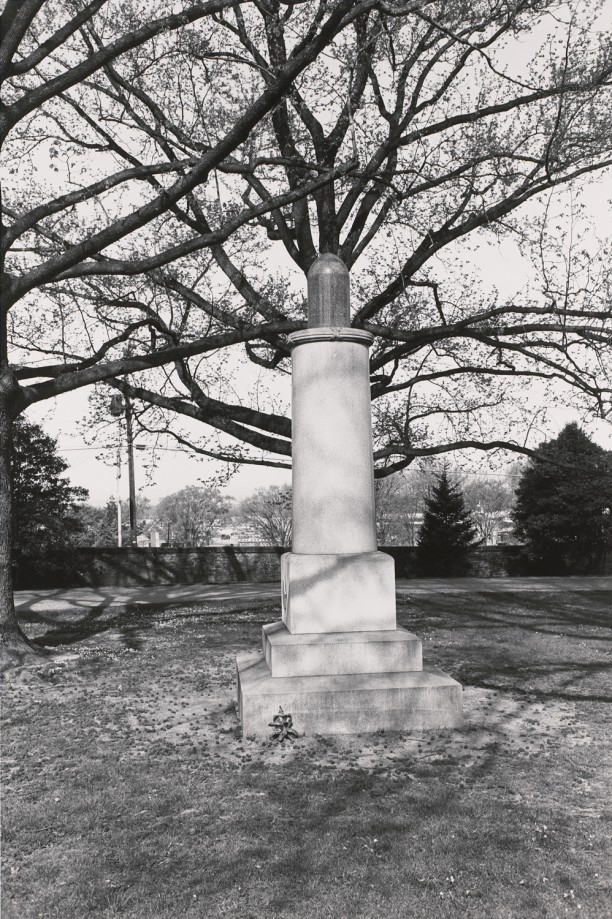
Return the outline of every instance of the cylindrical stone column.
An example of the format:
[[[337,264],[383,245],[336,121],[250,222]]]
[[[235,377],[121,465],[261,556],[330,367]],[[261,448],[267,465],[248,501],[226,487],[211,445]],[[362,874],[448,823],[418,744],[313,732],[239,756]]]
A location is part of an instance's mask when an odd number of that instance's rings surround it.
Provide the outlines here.
[[[293,465],[293,552],[299,554],[351,554],[376,551],[376,538],[368,350],[373,336],[360,330],[320,328],[292,334],[290,341],[293,348],[292,391]]]
[[[289,336],[292,353],[293,549],[281,557],[282,620],[290,635],[388,631],[396,629],[394,569],[393,558],[376,550],[376,534],[369,375],[369,347],[374,337],[367,332],[350,328],[350,294],[349,273],[340,258],[326,253],[318,258],[308,274],[309,313],[308,328]]]

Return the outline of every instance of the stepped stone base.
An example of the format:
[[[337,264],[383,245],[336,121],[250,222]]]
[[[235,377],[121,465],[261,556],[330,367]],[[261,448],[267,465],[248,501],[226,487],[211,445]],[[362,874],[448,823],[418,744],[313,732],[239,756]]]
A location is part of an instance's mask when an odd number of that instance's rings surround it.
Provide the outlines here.
[[[281,561],[282,620],[291,634],[307,633],[377,631],[394,630],[396,625],[395,570],[393,558],[385,553],[375,551],[355,554],[307,554],[285,553]]]
[[[264,653],[237,656],[237,670],[239,713],[244,736],[270,736],[270,723],[281,707],[285,713],[292,715],[294,726],[299,733],[318,734],[371,733],[382,729],[398,731],[454,727],[461,725],[461,685],[446,674],[434,668],[417,671],[374,673],[357,673],[311,676],[271,677]]]
[[[378,673],[422,670],[422,644],[416,636],[402,628],[383,631],[290,634],[282,621],[263,625],[263,650],[266,662],[272,677],[310,676],[358,673]]]

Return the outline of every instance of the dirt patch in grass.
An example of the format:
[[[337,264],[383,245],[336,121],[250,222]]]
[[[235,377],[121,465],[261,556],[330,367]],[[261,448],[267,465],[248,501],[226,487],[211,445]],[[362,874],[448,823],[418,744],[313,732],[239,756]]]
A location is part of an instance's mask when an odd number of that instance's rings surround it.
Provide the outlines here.
[[[464,684],[465,723],[462,730],[305,738],[283,745],[242,738],[235,709],[235,654],[258,647],[261,625],[279,617],[278,606],[240,607],[230,603],[159,610],[110,608],[96,614],[28,614],[25,630],[51,652],[47,659],[10,673],[4,687],[4,918],[11,919],[124,916],[132,919],[308,917],[538,919],[572,916],[610,919],[612,899],[608,885],[612,743],[610,738],[612,591],[557,594],[444,594],[400,603],[398,621],[422,637],[426,662],[444,668]]]

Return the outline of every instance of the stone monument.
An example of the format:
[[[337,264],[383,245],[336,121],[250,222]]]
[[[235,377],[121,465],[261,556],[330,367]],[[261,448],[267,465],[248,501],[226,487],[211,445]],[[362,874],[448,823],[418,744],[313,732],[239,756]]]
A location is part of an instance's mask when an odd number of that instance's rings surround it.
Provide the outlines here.
[[[280,709],[291,715],[297,732],[324,734],[453,727],[461,723],[461,685],[440,670],[423,667],[421,641],[396,623],[394,559],[377,550],[369,372],[370,333],[350,327],[350,287],[348,271],[339,257],[327,253],[317,258],[308,275],[308,329],[291,334],[292,361],[293,549],[281,558],[282,620],[263,626],[263,652],[237,657],[239,715],[245,736],[270,734],[269,724]]]

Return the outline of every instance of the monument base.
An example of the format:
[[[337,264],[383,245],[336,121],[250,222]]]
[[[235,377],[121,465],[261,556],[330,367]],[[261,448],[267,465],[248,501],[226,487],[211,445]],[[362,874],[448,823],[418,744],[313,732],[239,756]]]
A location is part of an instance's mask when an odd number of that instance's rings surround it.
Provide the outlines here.
[[[462,722],[461,684],[436,668],[414,671],[340,674],[312,676],[272,677],[263,653],[241,655],[237,657],[237,672],[239,715],[244,736],[268,737],[271,732],[270,723],[281,707],[284,713],[292,715],[294,728],[301,734],[337,734],[370,733],[380,730],[399,731],[458,727]]]
[[[281,581],[282,619],[291,634],[393,630],[396,625],[395,570],[393,558],[385,553],[373,551],[353,554],[307,554],[285,553],[281,559]]]
[[[282,621],[263,625],[262,633],[264,657],[272,677],[313,676],[354,673],[378,673],[422,670],[422,643],[415,635],[400,627],[391,630],[381,631],[306,633],[291,634]]]

